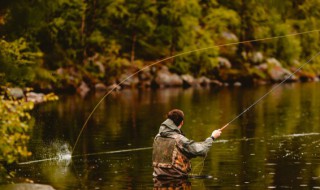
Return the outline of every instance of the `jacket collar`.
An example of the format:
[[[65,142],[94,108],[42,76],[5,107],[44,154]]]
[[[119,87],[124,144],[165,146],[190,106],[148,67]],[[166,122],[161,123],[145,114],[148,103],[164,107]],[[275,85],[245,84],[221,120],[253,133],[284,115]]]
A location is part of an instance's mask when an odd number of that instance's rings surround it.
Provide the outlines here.
[[[177,127],[171,119],[166,119],[161,125],[161,126],[159,130],[159,134],[162,136],[166,136],[171,135],[174,133],[183,134],[181,130]]]

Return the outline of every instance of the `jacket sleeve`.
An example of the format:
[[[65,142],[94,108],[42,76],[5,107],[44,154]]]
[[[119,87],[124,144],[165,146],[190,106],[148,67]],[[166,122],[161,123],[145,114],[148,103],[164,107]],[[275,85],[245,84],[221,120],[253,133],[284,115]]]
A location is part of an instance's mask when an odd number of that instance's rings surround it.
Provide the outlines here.
[[[205,156],[209,150],[212,145],[213,141],[214,140],[210,137],[208,137],[205,141],[201,142],[196,142],[187,138],[183,136],[181,136],[180,141],[180,147],[178,147],[190,157],[190,158],[198,156]]]

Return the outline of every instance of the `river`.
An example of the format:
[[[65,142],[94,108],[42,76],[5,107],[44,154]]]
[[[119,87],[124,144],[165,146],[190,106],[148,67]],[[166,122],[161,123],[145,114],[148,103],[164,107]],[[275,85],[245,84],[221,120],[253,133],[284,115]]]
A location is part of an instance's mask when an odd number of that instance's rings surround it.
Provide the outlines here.
[[[173,108],[178,108],[183,110],[185,114],[185,123],[182,129],[187,137],[196,141],[201,141],[210,136],[212,131],[221,127],[230,121],[270,90],[272,86],[267,85],[255,87],[234,87],[190,89],[175,88],[171,89],[145,90],[124,90],[113,93],[106,98],[96,110],[85,127],[71,159],[64,159],[63,153],[72,148],[86,119],[103,94],[90,95],[84,98],[77,95],[61,95],[59,101],[38,105],[32,113],[36,125],[32,130],[29,148],[33,155],[19,165],[10,168],[15,171],[17,177],[27,178],[37,183],[48,184],[57,189],[153,189],[152,168],[151,163],[153,139],[157,132],[160,124],[164,121],[166,113]],[[187,184],[193,189],[320,189],[320,83],[290,83],[282,85],[230,124],[223,132],[221,137],[217,139],[206,157],[192,160],[192,174],[209,176],[205,179],[188,179]]]

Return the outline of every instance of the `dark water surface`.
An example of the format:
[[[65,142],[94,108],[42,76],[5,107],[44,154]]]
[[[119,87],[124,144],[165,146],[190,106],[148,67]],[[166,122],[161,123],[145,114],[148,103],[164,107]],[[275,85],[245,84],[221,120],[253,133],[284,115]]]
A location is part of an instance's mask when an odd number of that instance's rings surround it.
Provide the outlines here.
[[[152,177],[151,156],[153,139],[167,111],[173,108],[179,108],[185,111],[185,124],[182,128],[186,136],[197,141],[201,141],[208,137],[214,129],[220,128],[231,120],[271,89],[272,85],[258,87],[243,87],[239,88],[227,87],[219,89],[175,89],[153,90],[125,90],[112,94],[106,98],[93,115],[84,131],[76,148],[71,161],[67,159],[48,161],[41,159],[55,158],[63,152],[66,147],[72,148],[83,124],[90,113],[103,94],[89,96],[85,98],[76,95],[61,97],[59,101],[38,106],[33,113],[35,123],[29,148],[34,153],[27,161],[37,161],[11,168],[16,171],[17,176],[26,177],[37,183],[49,184],[57,189],[152,189],[154,185]],[[284,84],[268,96],[225,129],[220,138],[216,140],[206,158],[198,158],[193,160],[193,174],[208,175],[213,176],[208,179],[188,179],[193,189],[320,189],[320,83],[309,83],[299,84]]]

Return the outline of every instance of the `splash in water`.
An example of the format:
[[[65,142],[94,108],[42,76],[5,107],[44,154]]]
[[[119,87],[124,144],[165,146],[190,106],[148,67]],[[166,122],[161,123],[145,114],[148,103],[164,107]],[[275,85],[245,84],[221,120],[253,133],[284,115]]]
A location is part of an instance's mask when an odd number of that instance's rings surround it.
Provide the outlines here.
[[[71,155],[71,149],[70,145],[65,143],[66,144],[64,144],[59,148],[58,146],[58,149],[57,154],[56,152],[59,161],[67,160],[71,160],[72,156]]]
[[[68,143],[60,141],[56,141],[46,146],[42,147],[40,151],[37,151],[41,154],[37,155],[37,156],[35,160],[24,162],[19,163],[20,165],[24,165],[28,164],[44,162],[49,161],[53,164],[65,165],[66,166],[70,164],[72,159],[71,148],[71,147]]]

